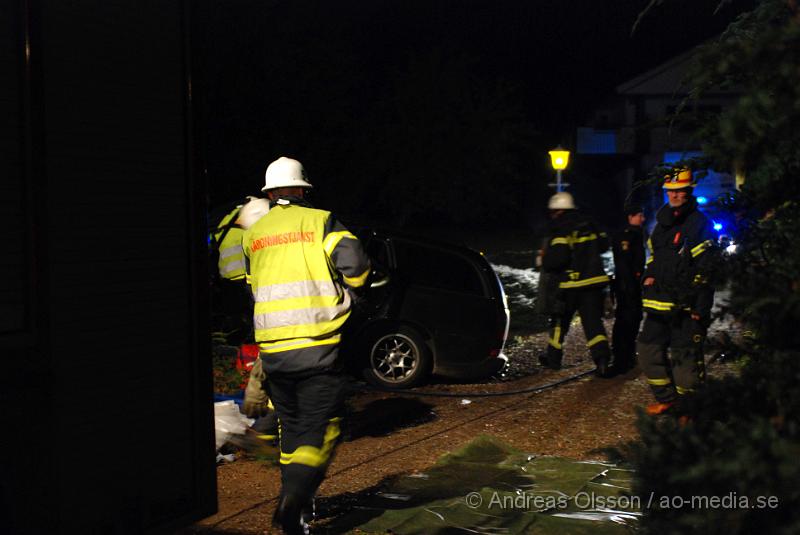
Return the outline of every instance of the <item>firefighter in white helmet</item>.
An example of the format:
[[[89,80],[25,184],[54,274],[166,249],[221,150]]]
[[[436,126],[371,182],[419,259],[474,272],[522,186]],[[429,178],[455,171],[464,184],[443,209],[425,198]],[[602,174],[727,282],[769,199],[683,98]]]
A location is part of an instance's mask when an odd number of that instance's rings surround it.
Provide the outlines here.
[[[212,261],[216,257],[216,273],[212,275],[212,321],[215,330],[228,333],[227,342],[234,345],[251,337],[252,325],[252,318],[249,312],[251,301],[245,282],[245,261],[242,245],[242,238],[244,229],[241,225],[241,211],[257,198],[249,195],[243,202],[236,205],[225,215],[210,234],[209,245]]]
[[[238,226],[245,230],[249,229],[254,224],[262,217],[269,212],[269,200],[260,198],[251,197],[247,203],[240,208],[236,222]]]
[[[243,241],[244,252],[247,258],[247,277],[255,300],[254,309],[255,340],[260,345],[260,358],[267,377],[268,390],[281,424],[280,435],[282,486],[274,520],[286,534],[303,533],[301,512],[311,501],[324,476],[339,437],[345,385],[339,354],[341,331],[350,314],[354,291],[365,287],[370,270],[370,263],[359,242],[330,212],[313,208],[304,199],[304,192],[312,186],[300,161],[282,156],[267,167],[263,189],[270,200],[270,211],[245,231]]]
[[[609,343],[602,320],[604,304],[604,289],[610,280],[603,268],[602,254],[609,248],[607,235],[598,229],[595,223],[577,210],[572,195],[566,192],[558,192],[549,199],[548,206],[551,222],[542,258],[542,267],[545,273],[556,279],[558,289],[549,311],[551,328],[547,353],[541,357],[542,364],[556,370],[561,367],[563,352],[562,345],[571,324],[572,318],[576,312],[580,315],[588,349],[597,367],[597,376],[609,377],[610,354]]]
[[[271,441],[276,439],[278,435],[277,426],[277,417],[272,404],[267,394],[265,387],[266,377],[262,368],[262,363],[260,359],[255,361],[250,371],[243,398],[242,410],[248,416],[256,419],[252,427],[256,437],[263,440]],[[269,201],[263,198],[249,197],[247,202],[239,209],[236,221],[236,225],[242,229],[241,233],[248,229],[269,211]]]
[[[256,198],[249,195],[244,202],[237,205],[223,217],[212,234],[212,242],[219,255],[217,264],[219,276],[226,280],[244,280],[245,273],[243,252],[241,245],[242,234],[243,230],[239,223],[240,212],[243,206]]]

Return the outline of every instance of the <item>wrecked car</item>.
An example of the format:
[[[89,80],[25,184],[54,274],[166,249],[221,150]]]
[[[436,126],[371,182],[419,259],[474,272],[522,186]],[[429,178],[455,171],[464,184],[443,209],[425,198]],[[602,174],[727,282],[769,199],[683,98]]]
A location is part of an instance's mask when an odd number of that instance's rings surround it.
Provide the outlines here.
[[[369,290],[346,327],[344,341],[349,367],[373,385],[395,389],[408,388],[418,385],[433,375],[462,379],[477,379],[487,377],[501,370],[508,361],[502,352],[507,338],[510,317],[507,300],[501,282],[483,255],[469,248],[389,231],[354,228],[354,232],[358,235],[373,263],[373,271]]]

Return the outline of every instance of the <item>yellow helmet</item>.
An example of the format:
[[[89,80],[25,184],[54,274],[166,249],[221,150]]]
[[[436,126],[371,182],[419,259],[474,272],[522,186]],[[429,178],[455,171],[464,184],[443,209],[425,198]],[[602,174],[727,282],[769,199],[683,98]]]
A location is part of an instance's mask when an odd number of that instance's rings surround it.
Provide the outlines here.
[[[664,177],[663,189],[668,190],[675,190],[693,187],[696,185],[693,179],[692,172],[690,169],[682,168],[684,169],[676,169],[671,173]]]

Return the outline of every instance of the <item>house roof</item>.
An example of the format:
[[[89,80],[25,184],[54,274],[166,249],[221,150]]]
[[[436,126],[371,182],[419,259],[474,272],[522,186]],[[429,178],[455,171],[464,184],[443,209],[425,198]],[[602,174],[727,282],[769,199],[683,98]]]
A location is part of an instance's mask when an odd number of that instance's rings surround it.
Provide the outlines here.
[[[690,50],[665,62],[658,66],[618,86],[617,94],[625,95],[683,94],[687,92],[685,86],[681,88],[681,83],[687,72],[696,49]]]
[[[617,86],[617,94],[629,96],[640,95],[662,95],[681,96],[687,94],[688,90],[687,86],[682,83],[699,48],[695,47],[628,81]],[[723,94],[729,94],[733,92],[716,89],[710,93]]]

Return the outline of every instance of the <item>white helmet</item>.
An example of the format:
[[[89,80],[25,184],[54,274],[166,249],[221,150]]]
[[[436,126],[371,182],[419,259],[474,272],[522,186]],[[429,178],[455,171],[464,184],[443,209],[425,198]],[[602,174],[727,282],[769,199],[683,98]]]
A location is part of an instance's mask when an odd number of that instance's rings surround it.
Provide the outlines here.
[[[574,199],[570,193],[566,192],[558,192],[552,196],[549,200],[548,205],[548,209],[553,210],[568,210],[575,209]]]
[[[280,157],[269,165],[265,174],[265,185],[261,191],[266,191],[277,188],[288,187],[296,187],[311,188],[313,187],[307,180],[304,168],[299,161],[285,157]]]
[[[239,213],[236,223],[244,229],[248,229],[262,217],[268,213],[269,209],[269,201],[266,199],[256,198],[252,198],[248,202],[241,207]]]

